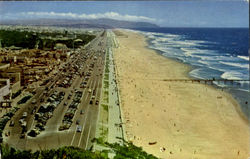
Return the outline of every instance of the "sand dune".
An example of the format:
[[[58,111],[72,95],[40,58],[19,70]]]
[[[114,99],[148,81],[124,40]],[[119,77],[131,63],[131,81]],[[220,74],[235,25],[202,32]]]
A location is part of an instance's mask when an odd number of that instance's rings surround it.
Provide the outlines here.
[[[116,35],[120,45],[115,51],[115,63],[118,70],[118,83],[121,91],[122,107],[126,125],[126,132],[127,138],[137,145],[143,147],[146,151],[155,155],[161,158],[174,159],[245,159],[249,156],[249,127],[247,122],[242,118],[242,114],[236,101],[227,93],[204,84],[177,82],[170,82],[164,81],[164,79],[187,78],[187,73],[190,69],[188,66],[166,58],[159,55],[154,51],[146,48],[146,42],[144,36],[136,33],[125,31],[121,31]],[[149,142],[158,142],[153,145],[149,145]],[[159,150],[165,148],[164,153]]]

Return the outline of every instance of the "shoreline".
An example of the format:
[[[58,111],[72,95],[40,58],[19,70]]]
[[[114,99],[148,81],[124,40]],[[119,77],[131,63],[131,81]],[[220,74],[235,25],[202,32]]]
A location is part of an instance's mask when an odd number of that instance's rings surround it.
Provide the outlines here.
[[[149,127],[142,125],[141,128],[137,128],[138,127],[140,127],[141,121],[139,120],[144,120],[145,116],[139,117],[135,115],[130,115],[135,113],[135,110],[131,109],[133,108],[139,111],[137,112],[143,112],[145,108],[146,110],[147,105],[149,105],[150,101],[146,102],[143,102],[144,98],[143,96],[141,99],[139,97],[138,100],[142,100],[142,102],[131,102],[134,98],[129,97],[125,94],[134,95],[132,96],[138,95],[138,92],[132,92],[137,90],[136,89],[132,91],[131,92],[131,83],[136,83],[136,88],[138,83],[143,83],[143,81],[146,85],[142,85],[146,88],[151,90],[155,88],[148,86],[150,82],[146,82],[150,80],[143,80],[138,78],[134,78],[134,79],[130,78],[131,81],[123,77],[121,77],[121,71],[125,71],[124,75],[129,75],[126,71],[122,69],[122,65],[124,68],[124,65],[128,66],[132,66],[130,60],[134,60],[136,61],[138,57],[135,56],[137,55],[130,54],[126,56],[127,61],[123,60],[121,60],[121,57],[125,57],[125,55],[122,55],[121,52],[126,50],[127,52],[133,50],[134,52],[132,53],[140,54],[140,56],[138,60],[139,62],[134,66],[139,67],[139,71],[141,69],[143,68],[140,68],[140,64],[143,64],[143,61],[140,61],[140,58],[144,58],[144,57],[142,57],[144,55],[132,49],[141,49],[143,53],[144,51],[151,52],[147,55],[154,58],[162,63],[163,63],[163,58],[165,59],[166,63],[169,63],[173,65],[179,69],[181,76],[186,78],[190,78],[188,74],[192,67],[187,64],[181,62],[164,56],[155,50],[148,47],[148,45],[147,40],[145,36],[139,33],[130,32],[122,30],[118,30],[122,32],[122,33],[127,34],[128,37],[117,36],[118,40],[122,40],[121,44],[123,48],[119,48],[116,50],[115,56],[118,56],[117,54],[119,54],[120,61],[117,57],[115,57],[116,63],[118,63],[119,74],[118,75],[118,82],[119,86],[121,89],[122,107],[125,117],[126,121],[124,121],[126,126],[127,133],[128,139],[132,139],[131,138],[129,134],[134,134],[134,136],[132,140],[136,145],[141,146],[147,151],[159,157],[164,158],[172,158],[170,157],[183,158],[184,156],[187,158],[191,157],[190,158],[195,156],[199,158],[215,158],[219,157],[221,159],[221,158],[225,158],[229,159],[230,157],[235,158],[235,157],[239,158],[239,157],[239,153],[237,157],[237,152],[231,153],[227,152],[228,154],[223,153],[223,157],[219,155],[218,154],[219,150],[223,151],[222,152],[226,151],[230,151],[222,147],[222,146],[220,142],[222,142],[220,138],[213,136],[208,135],[209,137],[205,136],[203,131],[207,131],[213,133],[217,130],[216,129],[221,129],[219,132],[223,133],[221,134],[228,132],[224,129],[231,129],[233,130],[234,128],[230,128],[229,126],[224,128],[225,125],[224,122],[227,123],[226,120],[232,121],[234,121],[234,118],[237,119],[237,122],[240,122],[244,130],[248,130],[248,126],[249,124],[247,120],[244,120],[243,116],[244,115],[240,108],[239,104],[238,103],[232,96],[232,95],[225,91],[222,91],[214,87],[214,86],[202,84],[190,84],[192,83],[186,84],[180,83],[174,84],[164,81],[166,82],[158,81],[153,81],[152,79],[152,83],[157,83],[160,87],[158,88],[162,88],[162,92],[167,92],[176,94],[177,95],[173,98],[179,98],[177,96],[181,96],[180,98],[187,97],[183,93],[183,91],[194,93],[190,96],[194,95],[198,95],[195,93],[191,91],[193,90],[188,90],[193,88],[194,86],[194,92],[197,88],[201,93],[199,94],[199,98],[201,98],[210,99],[214,98],[216,99],[215,104],[220,104],[224,107],[223,108],[217,107],[219,106],[214,106],[208,103],[207,106],[211,106],[211,108],[206,108],[204,108],[205,110],[198,105],[196,106],[183,111],[181,106],[182,100],[185,101],[183,98],[181,101],[177,101],[173,99],[172,98],[172,102],[170,97],[168,100],[170,105],[176,105],[176,109],[175,107],[166,106],[167,109],[172,109],[172,111],[168,113],[167,111],[167,114],[172,117],[171,118],[160,115],[164,113],[158,112],[159,114],[155,113],[152,113],[152,110],[157,110],[153,109],[153,104],[152,104],[152,108],[147,108],[147,113],[143,113],[147,115],[146,116],[150,115],[154,116],[156,114],[156,116],[150,119],[154,119],[159,117],[157,116],[162,116],[161,119],[165,118],[166,122],[166,123],[157,124],[149,120],[150,121],[142,121],[145,123],[151,124]],[[156,139],[161,141],[155,145],[159,145],[157,146],[151,146],[147,143],[141,140],[140,141],[141,136],[148,139],[153,138],[155,138],[156,134],[154,135],[153,136],[154,132],[153,131],[151,135],[140,129],[143,129],[151,127],[152,124],[152,129],[153,128],[158,128],[160,134],[169,134],[168,137],[163,137]],[[200,120],[203,120],[204,116],[208,117],[208,119],[204,119],[205,123],[203,125],[201,122],[194,125],[193,126],[193,121],[194,123],[196,122],[192,117],[185,113],[190,112],[191,112],[195,114],[197,113],[196,111],[200,111],[204,113],[205,113],[205,115],[204,115],[196,114],[199,115],[202,119]],[[142,47],[144,48],[132,48],[137,46],[125,41],[127,37],[128,40],[129,36],[133,36],[133,38],[141,39],[143,44]],[[171,127],[169,126],[168,127],[163,129],[167,123],[166,119],[170,119],[174,121],[174,127],[178,127],[176,125],[180,124],[180,127],[186,127],[186,128],[182,130],[181,129],[177,132],[173,132]],[[130,71],[131,74],[133,71],[136,77],[138,73],[138,77],[142,76],[148,79],[147,76],[151,76],[150,73],[153,75],[152,77],[158,76],[161,77],[161,74],[158,73],[158,74],[154,76],[153,71],[149,72],[141,73],[136,69]],[[246,156],[249,154],[249,143],[245,143],[245,148],[243,147],[239,148],[243,150],[237,150],[242,153]],[[164,144],[164,141],[169,143],[166,149],[167,149],[168,153],[163,152],[159,152],[159,146],[160,144]],[[163,89],[164,85],[169,85],[169,89],[171,87],[184,87],[180,90],[170,90],[172,89],[167,90]],[[191,119],[190,124],[195,128],[194,130],[191,128],[185,126],[188,124],[184,122],[187,121],[182,119],[183,117]],[[209,150],[207,153],[210,155],[205,155],[202,153],[204,147],[206,150],[206,147],[215,148],[217,150]],[[178,138],[176,138],[177,141],[172,140],[170,143],[171,137],[174,138],[179,135],[178,132],[180,131],[187,131]],[[234,140],[231,139],[231,137],[226,138],[231,145],[229,147],[234,145]],[[169,72],[168,77],[174,76],[175,72],[173,73],[174,67],[173,70],[168,70]],[[220,119],[215,123],[208,121],[211,114],[211,116],[212,121],[216,118]],[[240,133],[244,134],[245,138],[249,138],[249,136],[248,131],[244,132],[243,131]],[[210,92],[209,97],[203,97],[202,95],[203,93],[203,96],[206,91]],[[145,56],[145,61],[151,64],[152,61],[152,63],[155,61],[151,60],[151,61]],[[182,115],[178,117],[176,117],[172,116],[171,112],[172,113],[177,113]],[[232,106],[229,106],[232,108],[231,112],[227,111],[227,107],[228,103]],[[191,150],[190,152],[190,145],[192,147],[196,147],[197,150]],[[214,96],[215,92],[217,95],[221,95],[221,97],[217,96],[217,100]],[[142,105],[141,108],[135,108],[136,105]],[[175,152],[178,146],[181,152]],[[151,99],[151,103],[156,103],[158,102]],[[231,117],[224,116],[227,112]],[[139,88],[142,89],[143,94],[143,95],[147,93],[143,92],[145,89],[143,88]],[[184,71],[180,71],[180,68],[185,68],[185,70]],[[199,135],[196,137],[192,135],[193,133]],[[190,144],[186,141],[189,141],[194,143],[195,144]],[[210,129],[209,123],[212,127],[217,128],[215,129],[211,128]],[[132,122],[133,118],[135,118],[136,122]],[[204,140],[204,138],[212,138],[208,140]],[[167,64],[163,64],[164,68],[166,66],[167,69]],[[191,102],[190,105],[197,103],[195,102]],[[129,44],[133,45],[133,46],[128,48]],[[206,109],[208,109],[209,112],[206,114]],[[137,127],[133,125],[137,122]],[[124,88],[124,86],[129,87],[128,89]],[[196,108],[197,106],[197,110],[196,109],[192,110],[188,110],[191,109]],[[217,115],[216,116],[215,112],[221,114]],[[223,96],[223,100],[219,101],[221,100],[218,98],[222,98]],[[164,102],[160,102],[159,104],[164,104]],[[236,140],[235,142],[236,146],[238,143]],[[181,90],[186,87],[188,87],[187,89]],[[211,143],[215,146],[211,147]],[[220,109],[215,111],[214,108],[218,109]],[[241,138],[240,141],[244,144]],[[129,40],[133,40],[131,37]],[[126,45],[122,44],[126,42]],[[200,104],[200,101],[196,102]],[[168,124],[171,124],[171,122],[168,122]],[[225,120],[226,121],[219,121],[221,120]],[[189,145],[189,146],[184,146],[186,145],[184,144]],[[205,144],[205,145],[200,146],[202,145],[200,144]],[[209,144],[207,143],[207,146],[206,143],[207,142],[209,142]],[[171,75],[171,73],[174,74],[174,75]],[[204,127],[204,125],[208,124]],[[236,126],[232,125],[232,127]],[[237,126],[235,127],[239,127],[241,126]],[[183,138],[183,140],[181,139],[179,138]],[[199,146],[197,147],[197,145],[201,145]],[[197,148],[199,147],[203,147],[201,148]],[[170,150],[168,149],[172,149],[172,151]],[[240,156],[243,157],[242,154]],[[125,63],[128,62],[128,64]],[[132,105],[134,106],[129,106]],[[201,128],[198,127],[200,126]],[[173,148],[168,148],[171,147]]]
[[[186,65],[188,68],[185,73],[186,78],[191,79],[199,79],[194,77],[193,77],[189,75],[190,72],[196,68],[200,68],[199,67],[193,66],[187,63],[182,62],[181,60],[169,57],[163,55],[164,52],[156,49],[152,48],[149,47],[150,43],[150,40],[146,36],[139,32],[135,32],[138,34],[142,35],[144,37],[147,44],[147,46],[145,46],[145,49],[153,50],[157,55],[165,58],[169,60],[172,60],[182,65]],[[239,104],[243,101],[239,101],[241,100],[236,98],[238,97],[234,94],[232,93],[230,93],[230,89],[224,89],[220,87],[215,84],[211,85],[207,84],[206,86],[210,86],[213,89],[215,89],[219,91],[223,90],[223,91],[227,93],[229,98],[233,98],[234,99],[235,107],[237,111],[244,121],[249,125],[250,125],[250,121],[247,116],[243,111],[242,109],[243,105]]]
[[[185,73],[186,78],[191,79],[198,79],[189,75],[189,72],[199,67],[189,65],[188,63],[184,63],[180,60],[173,58],[165,56],[162,54],[163,52],[159,50],[155,49],[149,47],[149,42],[150,42],[148,38],[144,35],[143,34],[139,33],[137,34],[141,34],[143,36],[144,36],[145,40],[148,45],[144,47],[146,48],[145,49],[153,50],[157,55],[167,59],[170,60],[172,60],[182,65],[186,65],[188,68]],[[233,99],[235,100],[231,101],[235,103],[235,107],[237,111],[244,121],[248,124],[250,124],[250,122],[248,118],[244,113],[241,107],[240,100],[237,99],[234,95],[235,94],[230,93],[230,90],[228,89],[224,89],[214,84],[214,85],[207,84],[206,86],[208,86],[212,88],[213,89],[220,91],[223,89],[223,91],[227,93],[228,97]],[[205,85],[204,83],[203,85]]]
[[[220,90],[220,89],[226,92],[231,95],[231,98],[235,99],[238,105],[237,109],[239,109],[238,111],[239,113],[246,122],[250,125],[250,114],[244,110],[248,109],[247,110],[250,108],[247,106],[246,106],[245,102],[250,96],[248,95],[241,97],[243,96],[238,94],[242,94],[242,91],[240,90],[228,88],[227,87],[223,88],[215,84],[212,85],[209,85],[212,87],[216,89]],[[178,59],[172,57],[168,57],[163,55],[164,52],[163,51],[148,47],[151,45],[151,40],[150,42],[149,38],[139,31],[129,30],[130,31],[140,34],[144,37],[147,44],[148,45],[144,47],[147,49],[152,50],[157,54],[161,56],[170,60],[172,60],[180,64],[182,64],[186,65],[190,67],[186,74],[186,77],[190,79],[198,79],[200,78],[192,77],[189,73],[197,68],[201,68],[197,66],[194,66],[188,63],[184,63],[184,62]]]

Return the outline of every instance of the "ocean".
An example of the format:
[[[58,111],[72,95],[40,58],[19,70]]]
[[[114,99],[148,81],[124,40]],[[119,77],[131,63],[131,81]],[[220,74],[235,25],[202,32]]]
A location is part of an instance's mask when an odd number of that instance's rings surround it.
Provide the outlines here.
[[[214,79],[245,80],[249,80],[249,55],[248,51],[249,47],[249,28],[156,28],[136,29],[147,37],[149,46],[148,47],[155,50],[164,56],[192,66],[192,69],[189,73],[190,78],[201,79]],[[231,93],[240,104],[242,110],[250,122],[250,88],[249,81],[237,81],[233,83],[229,82],[226,83],[214,81],[214,86],[222,89]]]

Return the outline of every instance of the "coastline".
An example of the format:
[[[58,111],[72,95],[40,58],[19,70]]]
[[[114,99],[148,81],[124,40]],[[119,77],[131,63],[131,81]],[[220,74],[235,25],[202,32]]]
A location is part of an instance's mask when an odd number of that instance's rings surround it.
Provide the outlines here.
[[[213,88],[220,90],[220,89],[226,92],[232,97],[229,98],[232,98],[236,100],[237,104],[239,107],[237,105],[236,109],[238,109],[238,112],[246,122],[250,125],[250,115],[248,111],[249,107],[247,106],[246,105],[245,101],[250,98],[250,96],[248,95],[244,95],[244,97],[241,95],[239,96],[240,93],[243,93],[241,91],[227,88],[223,88],[214,84],[213,85],[209,85]],[[164,52],[163,51],[152,48],[149,47],[150,44],[151,46],[151,42],[148,37],[147,37],[143,34],[139,33],[142,35],[143,35],[147,44],[148,45],[144,47],[150,50],[154,50],[157,54],[163,57],[177,62],[178,63],[186,65],[190,67],[188,71],[187,69],[186,76],[187,78],[192,79],[197,79],[196,77],[192,77],[189,73],[194,70],[198,68],[200,68],[199,67],[191,65],[187,63],[185,63],[181,60],[175,58],[169,57],[163,55]],[[131,31],[133,31],[132,29]]]
[[[241,112],[239,105],[235,99],[229,94],[221,91],[213,87],[202,84],[180,83],[173,83],[161,81],[166,77],[171,78],[176,77],[189,78],[188,73],[191,68],[185,64],[179,62],[168,58],[147,47],[146,39],[142,34],[118,30],[127,36],[118,35],[117,38],[121,45],[115,52],[115,59],[118,66],[118,84],[121,89],[122,107],[126,119],[125,123],[127,132],[127,138],[139,146],[141,146],[147,151],[161,158],[205,158],[231,159],[238,158],[247,158],[249,154],[249,143],[244,141],[249,141],[248,122],[242,118],[243,112]],[[214,106],[208,103],[204,103],[205,108],[201,108],[202,101],[193,97],[198,95],[203,101],[210,100],[215,100]],[[242,137],[234,142],[231,132],[227,134],[230,130]],[[131,41],[137,41],[137,43],[141,43],[139,47],[128,42],[128,38]],[[143,52],[147,52],[148,57],[141,54],[133,49],[139,49]],[[173,68],[164,70],[158,67],[160,66],[165,67],[174,66]],[[136,67],[139,69],[129,69],[127,71],[123,67]],[[163,106],[163,111],[159,111],[158,104]],[[147,89],[151,93],[157,94],[156,96],[147,94]],[[156,145],[150,145],[147,143],[157,141]],[[161,147],[167,148],[164,152],[160,152]],[[220,138],[224,136],[226,138],[224,143]],[[149,69],[144,72],[139,72],[144,69]],[[191,116],[185,113],[194,113]],[[153,129],[159,132],[154,132],[149,129]],[[123,55],[126,51],[129,55]],[[172,93],[175,97],[169,97]],[[220,134],[219,138],[214,135]],[[149,57],[153,58],[155,61],[151,60]],[[195,119],[195,115],[200,116]],[[211,122],[216,119],[219,121]],[[231,125],[227,126],[228,121]],[[160,62],[159,66],[156,62]],[[149,132],[145,132],[146,128]],[[172,113],[177,113],[176,116]],[[193,92],[197,90],[200,92]],[[233,110],[226,110],[229,108]],[[190,102],[189,100],[195,100]],[[188,106],[184,106],[186,103]],[[202,121],[196,121],[197,119]],[[193,104],[200,103],[197,105]],[[239,129],[242,131],[237,131]]]
[[[145,45],[145,49],[153,50],[158,55],[163,57],[164,58],[168,58],[166,59],[172,60],[180,64],[188,66],[187,67],[187,68],[184,74],[183,74],[186,78],[191,79],[196,79],[189,75],[189,72],[199,67],[192,66],[182,62],[181,60],[172,58],[171,57],[167,57],[162,54],[163,52],[159,50],[151,48],[147,45],[146,47]],[[229,99],[235,99],[231,101],[234,102],[235,108],[239,114],[246,123],[246,124],[250,125],[250,122],[248,118],[244,113],[241,106],[240,102],[242,102],[238,99],[236,99],[236,96],[234,94],[230,93],[230,90],[224,89],[222,90],[225,91]],[[212,85],[205,85],[212,88],[210,89],[214,89],[219,91],[223,89],[222,88],[214,84]],[[148,38],[142,34],[140,35],[144,36],[146,43],[149,44],[149,42],[150,42]]]

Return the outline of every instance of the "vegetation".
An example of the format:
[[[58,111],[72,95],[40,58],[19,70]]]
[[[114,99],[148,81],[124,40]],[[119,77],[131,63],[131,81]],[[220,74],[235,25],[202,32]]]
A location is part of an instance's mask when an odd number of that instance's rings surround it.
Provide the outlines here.
[[[109,127],[103,126],[100,128],[100,135],[103,139],[103,141],[107,141],[108,139],[108,131],[109,133],[108,128]]]
[[[102,104],[103,109],[107,112],[108,112],[108,105]]]
[[[69,48],[73,48],[73,47],[77,48],[88,43],[90,41],[94,39],[95,37],[94,35],[84,34],[77,34],[75,38],[67,38],[67,33],[32,33],[27,31],[23,31],[13,30],[12,31],[8,30],[0,30],[0,39],[3,47],[9,47],[13,46],[32,49],[36,47],[37,44],[39,49],[49,49],[53,50],[56,44],[56,43],[60,43],[64,44]],[[80,39],[82,41],[75,41],[76,39]]]
[[[64,159],[62,158],[69,159],[108,159],[108,154],[111,153],[115,154],[113,159],[157,159],[156,157],[143,151],[141,147],[138,147],[129,142],[127,142],[123,140],[123,145],[116,143],[112,143],[103,142],[102,138],[98,138],[100,139],[94,139],[93,142],[95,142],[100,145],[104,146],[108,148],[108,150],[105,150],[93,152],[90,150],[84,150],[80,148],[70,146],[68,147],[63,147],[56,149],[37,151],[33,153],[30,151],[25,151],[17,150],[7,145],[1,145],[0,149],[2,153],[2,159]]]
[[[104,88],[107,89],[109,88],[109,81],[105,81],[104,82]],[[107,74],[105,74],[105,76],[106,78],[106,75],[109,75]],[[105,80],[107,79],[103,78],[105,79]]]
[[[105,74],[104,76],[104,80],[109,80],[109,74]]]
[[[74,41],[76,39],[46,39],[46,38],[42,40],[42,43],[38,43],[41,45],[39,45],[41,49],[48,48],[53,50],[56,44],[56,43],[60,43],[64,44],[69,48],[77,48],[86,44],[93,39],[94,39],[95,36],[91,35],[84,35],[86,36],[82,36],[81,43],[79,40],[78,42]]]
[[[105,73],[109,73],[109,67],[105,67]]]
[[[108,91],[104,91],[103,96],[103,101],[106,103],[110,102],[109,101],[109,92]]]
[[[38,40],[38,36],[37,36],[32,33],[25,31],[22,32],[18,31],[14,31],[0,30],[0,36],[1,42],[3,47],[8,47],[13,46],[27,48],[31,49],[34,48],[35,45],[37,40]]]
[[[1,145],[2,159],[64,159],[62,158],[69,159],[103,159],[108,158],[101,152],[92,152],[88,150],[84,150],[76,147],[63,147],[56,150],[54,149],[47,150],[37,151],[33,153],[30,151],[25,151],[17,150],[11,147],[5,145]]]
[[[151,154],[146,153],[141,147],[134,146],[132,142],[128,142],[121,138],[118,138],[123,141],[123,145],[122,145],[118,143],[113,143],[103,142],[102,138],[99,138],[94,140],[96,143],[105,147],[109,148],[109,153],[111,153],[115,154],[114,159],[157,159],[156,157]]]

